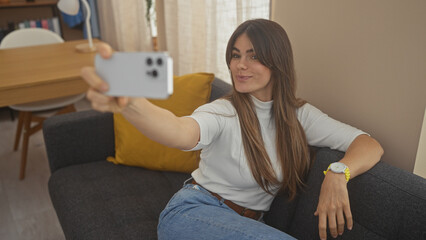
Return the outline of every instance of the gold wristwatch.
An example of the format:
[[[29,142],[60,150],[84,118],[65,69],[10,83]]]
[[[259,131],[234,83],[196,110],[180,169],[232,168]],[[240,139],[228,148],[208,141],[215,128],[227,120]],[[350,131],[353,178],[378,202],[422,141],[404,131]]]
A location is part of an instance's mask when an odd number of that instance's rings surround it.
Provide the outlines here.
[[[341,173],[345,174],[346,181],[348,182],[350,178],[350,172],[348,166],[343,163],[339,162],[335,162],[331,164],[330,164],[326,171],[324,171],[324,175],[326,175],[329,170],[330,170],[335,173]]]

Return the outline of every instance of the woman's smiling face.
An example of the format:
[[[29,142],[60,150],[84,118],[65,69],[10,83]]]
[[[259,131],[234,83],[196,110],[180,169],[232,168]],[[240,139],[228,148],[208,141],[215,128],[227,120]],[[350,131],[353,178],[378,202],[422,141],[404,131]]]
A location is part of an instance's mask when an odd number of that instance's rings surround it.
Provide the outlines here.
[[[237,92],[250,94],[262,101],[268,101],[272,100],[272,89],[271,70],[259,62],[251,42],[247,35],[243,32],[236,40],[232,50],[232,55],[230,63],[230,68],[235,88]]]

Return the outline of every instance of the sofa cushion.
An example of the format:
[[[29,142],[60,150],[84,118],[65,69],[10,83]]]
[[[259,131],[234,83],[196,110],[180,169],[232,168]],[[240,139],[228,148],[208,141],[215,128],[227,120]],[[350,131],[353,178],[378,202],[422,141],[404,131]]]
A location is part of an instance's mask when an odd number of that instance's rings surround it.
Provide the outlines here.
[[[184,152],[173,148],[167,147],[149,139],[141,133],[120,114],[114,114],[115,150],[115,157],[108,157],[108,161],[118,164],[143,167],[154,170],[159,170],[183,172],[190,173],[198,167],[199,157],[200,151]],[[168,100],[151,100],[152,103],[170,111],[177,116],[181,116],[190,115],[197,107],[208,102],[210,97],[211,89],[211,84],[214,79],[214,75],[206,73],[196,73],[174,78],[174,93]]]
[[[49,192],[63,230],[68,239],[157,239],[156,232],[159,215],[173,194],[181,188],[185,180],[190,178],[190,174],[169,172],[151,171],[146,169],[115,165],[105,161],[98,161],[84,164],[75,165],[60,169],[53,173],[49,181]]]

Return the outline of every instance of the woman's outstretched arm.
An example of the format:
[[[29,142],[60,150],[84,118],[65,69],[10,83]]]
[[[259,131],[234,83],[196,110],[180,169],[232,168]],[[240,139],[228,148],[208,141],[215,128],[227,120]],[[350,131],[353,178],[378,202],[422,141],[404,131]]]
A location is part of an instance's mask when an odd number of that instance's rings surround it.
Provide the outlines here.
[[[98,111],[120,113],[141,132],[147,137],[164,145],[171,147],[182,149],[190,149],[194,147],[199,140],[200,132],[199,125],[194,119],[185,117],[178,117],[169,111],[156,106],[144,98],[114,97],[108,96],[104,94],[109,88],[108,84],[97,75],[94,67],[84,67],[81,71],[82,78],[89,84],[89,89],[87,93],[87,97],[91,102],[93,108]],[[112,57],[113,51],[109,45],[104,43],[96,45],[101,56],[106,59]]]

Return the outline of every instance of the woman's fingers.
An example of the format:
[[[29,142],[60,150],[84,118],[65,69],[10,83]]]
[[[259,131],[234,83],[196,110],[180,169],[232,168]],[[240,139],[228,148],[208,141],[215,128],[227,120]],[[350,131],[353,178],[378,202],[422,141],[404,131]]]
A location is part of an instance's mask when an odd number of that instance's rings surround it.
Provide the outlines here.
[[[120,112],[129,105],[130,102],[130,98],[126,97],[113,97],[105,95],[104,94],[97,91],[96,89],[90,88],[87,93],[87,99],[89,99],[92,104],[93,109],[103,112],[109,111],[112,112]]]
[[[81,75],[83,79],[87,82],[89,86],[97,90],[97,91],[104,92],[108,91],[109,87],[109,85],[99,77],[96,73],[95,69],[92,67],[83,67],[81,70]]]
[[[126,97],[121,97],[117,98],[118,107],[123,108],[127,106],[128,106],[129,102],[130,102],[130,98]]]
[[[107,104],[111,101],[111,97],[105,95],[92,88],[90,88],[87,93],[87,99],[88,99],[93,102],[96,102],[100,104]]]
[[[326,214],[320,214],[318,211],[319,221],[319,235],[321,240],[326,240],[327,238],[327,218]]]
[[[107,83],[100,78],[96,73],[95,69],[92,67],[83,67],[81,70],[81,75],[86,82],[92,87],[93,87],[99,91],[104,92],[108,91],[109,87]],[[112,50],[111,46],[106,43],[100,42],[102,43],[96,43],[96,46],[97,50],[101,56],[101,57],[106,59],[111,57],[113,53],[113,48]]]
[[[320,239],[326,239],[327,237],[327,226],[329,230],[332,237],[335,238],[339,235],[342,235],[344,231],[345,223],[345,219],[343,211],[340,209],[335,210],[337,211],[321,211],[317,210],[314,215],[319,217],[319,231]],[[349,221],[348,224],[348,228],[350,231],[349,225]],[[349,219],[347,215],[346,217],[348,219]],[[351,216],[350,219],[352,220]]]
[[[344,231],[345,224],[345,220],[343,215],[344,215],[342,210],[340,210],[336,213],[337,223],[337,233],[340,235],[342,235]]]
[[[110,108],[111,102],[111,98],[99,92],[92,88],[91,87],[88,91],[86,96],[87,98],[91,103],[93,109],[104,112],[109,110]]]
[[[353,220],[350,207],[350,204],[348,203],[349,204],[344,207],[344,214],[346,218],[346,225],[348,229],[348,230],[352,230],[353,226]]]
[[[87,98],[91,101],[93,109],[103,112],[109,111],[112,112],[119,112],[129,105],[130,99],[127,97],[113,97],[103,94],[109,90],[109,86],[107,82],[106,82],[98,76],[94,67],[87,66],[81,69],[81,74],[82,78],[86,81],[89,86],[89,89],[87,93]],[[113,55],[113,50],[108,44],[104,43],[97,43],[96,46],[97,50],[102,58],[109,58]]]
[[[111,57],[113,52],[113,50],[109,44],[101,42],[103,43],[97,43],[96,46],[97,51],[98,51],[102,58],[107,59]]]
[[[338,236],[337,230],[336,217],[336,213],[334,212],[330,213],[329,212],[328,218],[328,222],[330,233],[334,239],[335,238]]]

